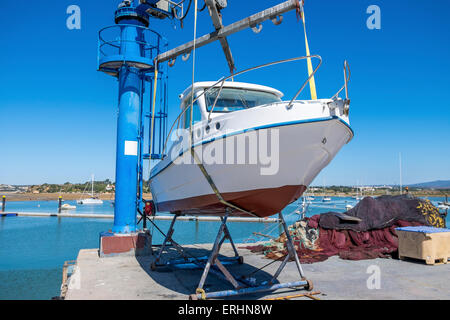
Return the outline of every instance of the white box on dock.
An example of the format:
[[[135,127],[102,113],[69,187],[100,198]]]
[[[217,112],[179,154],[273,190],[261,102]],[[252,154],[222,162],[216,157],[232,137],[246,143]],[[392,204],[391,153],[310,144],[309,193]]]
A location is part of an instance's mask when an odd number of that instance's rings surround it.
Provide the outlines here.
[[[435,265],[437,260],[440,263],[447,263],[450,256],[450,229],[439,228],[423,226],[419,226],[417,227],[405,227],[396,229],[399,241],[398,249],[399,253],[399,259],[403,260],[406,257],[424,260],[426,264]]]

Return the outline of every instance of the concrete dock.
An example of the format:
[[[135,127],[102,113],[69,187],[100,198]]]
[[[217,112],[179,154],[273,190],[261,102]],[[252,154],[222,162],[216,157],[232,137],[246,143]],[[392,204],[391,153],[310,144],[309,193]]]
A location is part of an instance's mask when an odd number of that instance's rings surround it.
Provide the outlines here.
[[[402,261],[391,259],[381,259],[354,261],[343,260],[335,256],[323,262],[302,265],[307,278],[313,281],[314,290],[322,293],[314,297],[322,299],[450,299],[450,264],[446,264],[430,266],[421,261],[411,260]],[[164,267],[156,271],[151,271],[150,266],[154,256],[135,257],[129,256],[99,258],[97,249],[80,250],[74,273],[69,280],[67,293],[65,299],[71,300],[86,299],[141,299],[186,300],[190,294],[194,293],[201,275],[201,270],[171,269]],[[227,266],[236,275],[248,275],[272,261],[241,247],[249,244],[237,244],[240,253],[244,258],[244,264]],[[306,293],[305,290],[285,289],[271,293],[247,295],[233,299],[264,299]],[[290,261],[279,277],[280,283],[300,280],[294,263]],[[207,292],[231,289],[230,285],[225,284],[213,275],[208,275],[205,288]],[[261,281],[270,279],[281,262],[276,262],[251,276]],[[206,255],[211,248],[212,244],[186,246],[191,254],[198,257]],[[221,254],[232,257],[231,245],[224,244]],[[309,298],[299,297],[304,300]]]

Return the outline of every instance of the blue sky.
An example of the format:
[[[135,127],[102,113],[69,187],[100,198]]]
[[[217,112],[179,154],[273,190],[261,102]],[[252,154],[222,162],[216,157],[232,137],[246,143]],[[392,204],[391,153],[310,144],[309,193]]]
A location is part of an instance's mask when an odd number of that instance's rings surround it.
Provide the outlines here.
[[[307,0],[305,6],[311,53],[321,55],[324,62],[316,77],[319,98],[330,98],[343,83],[342,66],[344,58],[349,60],[352,72],[350,87],[351,108],[350,115],[355,137],[317,178],[314,184],[391,184],[399,182],[399,152],[403,161],[403,180],[404,184],[441,179],[450,179],[450,150],[449,146],[450,104],[448,97],[450,85],[449,2],[444,0],[426,1],[410,0],[349,0],[345,1]],[[12,1],[2,3],[0,13],[1,66],[0,77],[0,183],[17,184],[57,183],[87,181],[93,172],[97,179],[114,179],[117,103],[117,84],[114,78],[96,71],[97,30],[113,24],[113,13],[119,1],[47,0],[38,2]],[[260,34],[247,30],[231,36],[229,40],[238,70],[274,60],[305,55],[302,27],[294,12],[285,14],[283,24],[276,26],[266,21]],[[282,67],[274,76],[271,68],[240,79],[276,87],[291,97],[306,76],[305,62]],[[227,74],[227,66],[219,45],[215,43],[197,50],[196,80],[213,80]],[[184,63],[179,58],[174,67],[170,69],[169,96],[170,123],[178,112],[178,96],[191,82],[192,59]],[[223,10],[223,20],[226,25],[282,1],[229,0],[228,7]],[[167,20],[161,21],[152,20],[151,27],[169,38],[169,48],[192,40],[193,15],[189,14],[183,29]],[[81,8],[81,30],[67,30],[66,25],[66,8],[73,3]],[[381,30],[368,30],[366,8],[373,3],[381,8]],[[199,14],[198,36],[213,31],[210,19],[205,11]],[[310,98],[306,89],[300,98]]]

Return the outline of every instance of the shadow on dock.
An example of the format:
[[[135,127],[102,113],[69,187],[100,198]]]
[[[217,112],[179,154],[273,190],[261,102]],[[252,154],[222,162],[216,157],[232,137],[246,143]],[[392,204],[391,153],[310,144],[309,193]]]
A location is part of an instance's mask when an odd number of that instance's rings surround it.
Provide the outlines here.
[[[180,266],[176,266],[166,265],[158,267],[156,271],[151,271],[151,263],[156,259],[157,251],[156,249],[152,256],[136,256],[137,261],[142,268],[153,281],[159,285],[171,291],[188,296],[196,292],[203,271],[200,267],[196,268],[187,268]],[[242,264],[237,263],[226,265],[226,267],[233,275],[237,279],[244,278],[251,279],[257,283],[271,280],[272,275],[245,262],[245,256]],[[211,292],[229,290],[235,289],[230,283],[225,281],[210,273],[207,278],[204,286],[205,292]],[[210,255],[210,250],[203,248],[190,246],[189,248],[185,248],[190,258],[194,257],[199,258]],[[239,296],[224,297],[223,299],[259,299],[264,297],[270,295],[270,292],[255,293]],[[165,251],[161,262],[164,263],[172,259],[179,259],[180,257],[175,248],[171,247]],[[174,294],[161,294],[161,298],[169,299],[173,299],[178,295]],[[223,255],[219,254],[219,259],[227,256],[229,257],[233,255]],[[296,291],[292,289],[285,289],[285,292]],[[277,279],[274,284],[280,283]],[[272,262],[267,259],[267,263]]]

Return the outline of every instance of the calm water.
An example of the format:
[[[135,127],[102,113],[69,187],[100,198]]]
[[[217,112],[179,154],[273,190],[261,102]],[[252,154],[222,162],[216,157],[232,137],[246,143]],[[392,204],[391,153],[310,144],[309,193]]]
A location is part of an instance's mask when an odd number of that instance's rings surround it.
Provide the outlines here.
[[[58,201],[26,201],[16,202],[12,201],[6,203],[6,211],[13,212],[17,211],[22,212],[39,212],[56,213],[58,210]],[[62,203],[77,206],[76,210],[64,211],[65,212],[70,212],[104,214],[113,214],[114,209],[111,200],[104,200],[102,205],[80,205],[76,204],[76,200],[67,200]]]
[[[59,295],[64,261],[75,260],[80,249],[89,248],[98,248],[99,238],[99,232],[110,230],[114,221],[106,219],[62,218],[50,217],[5,217],[0,219],[0,299],[48,299]],[[210,243],[214,240],[219,226],[219,222],[206,222],[178,221],[176,227],[174,239],[183,244],[192,243]],[[278,235],[281,229],[276,224],[234,222],[229,224],[229,228],[234,240],[239,243],[262,239],[252,236],[252,232],[260,232],[265,234]],[[7,211],[38,212],[57,212],[57,201],[31,201],[29,202],[7,202]],[[317,200],[308,211],[307,216],[329,211],[345,211],[345,204],[355,204],[355,200],[350,198],[333,198],[331,203],[322,203]],[[104,205],[90,206],[77,205],[76,213],[96,213],[113,214],[113,208],[110,201],[104,201]],[[287,207],[283,212],[288,224],[295,222],[299,216],[293,213],[298,206],[297,202]],[[157,221],[158,226],[164,231],[168,229],[170,221]],[[162,238],[155,230],[154,237],[154,243],[161,243]],[[432,201],[442,201],[444,198],[433,198]],[[64,202],[76,205],[74,200]]]

